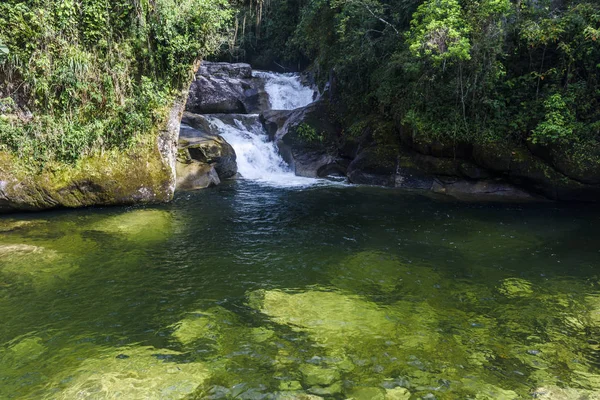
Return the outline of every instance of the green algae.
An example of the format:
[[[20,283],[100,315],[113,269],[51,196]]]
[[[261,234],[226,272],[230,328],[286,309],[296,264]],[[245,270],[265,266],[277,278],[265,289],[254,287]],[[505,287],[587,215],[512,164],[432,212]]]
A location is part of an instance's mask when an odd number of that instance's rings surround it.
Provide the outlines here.
[[[119,398],[137,400],[154,398],[167,399],[180,399],[189,394],[193,393],[209,376],[210,372],[205,365],[196,362],[188,363],[177,362],[169,359],[180,355],[181,353],[164,349],[158,349],[146,346],[117,348],[90,358],[83,361],[77,370],[71,372],[66,376],[58,376],[49,386],[60,389],[44,398],[51,399],[63,399],[67,400],[79,398],[92,399],[110,399]]]

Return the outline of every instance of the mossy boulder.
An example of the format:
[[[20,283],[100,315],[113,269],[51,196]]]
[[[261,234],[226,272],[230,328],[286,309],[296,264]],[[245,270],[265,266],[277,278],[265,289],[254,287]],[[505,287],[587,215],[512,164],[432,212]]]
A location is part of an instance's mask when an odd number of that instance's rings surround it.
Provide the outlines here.
[[[600,195],[600,185],[587,183],[572,179],[541,158],[533,155],[527,147],[506,143],[482,143],[474,145],[473,156],[476,163],[498,174],[517,186],[525,187],[530,191],[540,193],[551,199],[567,201],[597,201]]]
[[[140,136],[131,148],[124,150],[115,149],[97,152],[80,158],[75,164],[49,163],[40,170],[26,164],[11,153],[0,151],[0,212],[10,212],[18,210],[39,210],[63,207],[72,208],[99,205],[120,205],[157,203],[171,201],[175,188],[175,163],[180,120],[183,110],[183,93],[174,102],[174,107],[158,111],[164,115],[163,122],[152,130]]]
[[[338,164],[337,147],[338,137],[341,130],[330,105],[327,101],[322,99],[288,113],[284,111],[284,115],[272,114],[267,115],[272,131],[276,124],[277,130],[274,138],[284,159],[294,170],[296,175],[310,177],[326,176],[327,172],[327,166]],[[339,163],[341,169],[345,172],[345,167],[343,163]]]
[[[372,146],[361,151],[353,161],[348,165],[347,175],[350,182],[358,184],[362,184],[386,186],[394,186],[396,181],[396,176],[398,157],[396,153],[382,146]]]

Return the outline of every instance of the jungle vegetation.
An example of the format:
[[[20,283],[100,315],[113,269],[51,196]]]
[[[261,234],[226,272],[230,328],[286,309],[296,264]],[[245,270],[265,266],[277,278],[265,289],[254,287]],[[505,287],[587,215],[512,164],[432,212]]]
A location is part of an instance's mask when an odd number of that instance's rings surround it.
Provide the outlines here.
[[[271,0],[265,11],[251,2],[237,15],[237,20],[246,22],[230,52],[232,57],[243,58],[260,65],[291,67],[308,64],[322,84],[334,76],[336,92],[349,133],[361,131],[363,126],[390,123],[407,129],[424,140],[440,139],[473,143],[495,141],[516,142],[565,147],[583,154],[591,154],[598,150],[600,135],[600,2],[593,0]]]
[[[595,0],[115,0],[4,0],[0,5],[0,146],[41,164],[49,161],[72,162],[87,153],[108,148],[131,146],[139,135],[154,126],[177,91],[189,81],[193,60],[212,56],[216,59],[251,62],[255,67],[285,70],[310,69],[321,85],[331,82],[346,135],[358,134],[367,126],[395,127],[377,130],[384,142],[393,143],[400,129],[407,129],[423,140],[440,139],[473,143],[495,141],[560,146],[583,157],[598,152],[600,144],[600,3]]]
[[[49,162],[70,163],[87,154],[113,148],[125,148],[134,144],[140,136],[152,130],[166,115],[164,108],[169,107],[178,91],[191,81],[194,61],[214,52],[224,43],[232,14],[231,8],[227,0],[5,0],[0,3],[0,147],[15,153],[35,166],[43,166]]]

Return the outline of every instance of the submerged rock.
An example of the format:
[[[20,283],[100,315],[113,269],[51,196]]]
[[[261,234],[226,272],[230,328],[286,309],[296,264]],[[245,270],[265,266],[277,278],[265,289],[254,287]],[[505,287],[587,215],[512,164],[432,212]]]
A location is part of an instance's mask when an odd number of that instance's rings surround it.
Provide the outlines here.
[[[381,388],[373,387],[359,387],[352,390],[349,394],[348,399],[357,400],[386,400],[390,398],[387,393],[385,389]],[[396,398],[402,399],[402,397],[398,397]]]
[[[220,345],[219,340],[223,339],[223,328],[229,325],[236,320],[236,315],[221,307],[214,307],[205,311],[190,312],[186,317],[172,326],[174,329],[172,336],[184,345],[188,346],[200,340],[209,341],[213,346],[217,347]]]
[[[4,365],[10,366],[12,368],[18,368],[31,362],[33,362],[48,350],[47,349],[43,342],[42,338],[35,336],[23,336],[25,337],[20,337],[11,341],[5,350],[0,350],[0,362]]]
[[[254,292],[250,294],[249,303],[252,307],[271,317],[276,322],[290,326],[294,330],[307,330],[316,341],[327,346],[359,346],[360,342],[393,335],[396,329],[396,324],[388,318],[387,314],[379,309],[376,304],[362,299],[357,296],[347,295],[339,293],[314,290],[298,293],[288,293],[276,290]]]
[[[503,280],[501,284],[499,285],[498,290],[501,294],[508,298],[520,298],[529,297],[533,295],[533,289],[531,283],[526,280],[519,278],[508,278]]]
[[[54,250],[38,246],[26,244],[0,244],[0,275],[10,282],[30,285],[36,288],[42,288],[66,280],[78,269],[78,265],[72,262],[61,254]]]
[[[385,392],[385,400],[409,400],[411,395],[411,394],[406,388],[400,387],[395,387],[397,388],[386,389]]]
[[[167,212],[161,210],[143,209],[128,211],[114,216],[108,217],[93,224],[88,228],[89,230],[103,232],[108,234],[117,235],[127,240],[146,243],[164,240],[171,233],[173,226],[172,216]]]
[[[52,383],[52,387],[58,390],[44,398],[50,399],[63,400],[82,399],[110,399],[119,398],[136,400],[157,398],[164,399],[181,399],[192,393],[210,377],[210,372],[205,365],[195,362],[179,362],[169,359],[176,359],[181,353],[164,349],[158,349],[151,347],[127,347],[119,348],[85,359],[77,369],[66,376],[57,377]]]
[[[433,269],[413,264],[404,263],[392,255],[374,251],[364,251],[351,256],[343,260],[340,265],[331,269],[329,274],[332,278],[331,282],[337,287],[350,290],[360,294],[373,293],[373,289],[388,294],[396,293],[409,294],[424,294],[434,290],[434,286],[442,282],[441,277]]]
[[[556,386],[544,386],[536,389],[532,392],[532,396],[536,399],[545,400],[600,400],[600,392],[596,391],[574,388],[563,388]]]
[[[20,220],[4,219],[0,219],[0,233],[6,233],[11,232],[18,231],[34,227],[38,225],[47,223],[47,221],[41,220]]]

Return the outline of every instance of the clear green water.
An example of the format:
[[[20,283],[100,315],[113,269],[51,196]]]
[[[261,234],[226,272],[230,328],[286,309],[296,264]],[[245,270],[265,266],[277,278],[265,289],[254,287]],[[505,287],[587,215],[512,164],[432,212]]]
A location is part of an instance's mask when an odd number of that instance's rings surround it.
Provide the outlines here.
[[[600,214],[590,207],[545,205],[471,205],[431,199],[385,189],[350,187],[315,187],[303,190],[269,188],[238,181],[215,189],[179,195],[174,203],[160,207],[94,209],[1,217],[0,232],[0,399],[155,399],[192,398],[286,399],[347,398],[362,399],[595,399],[600,391]]]

